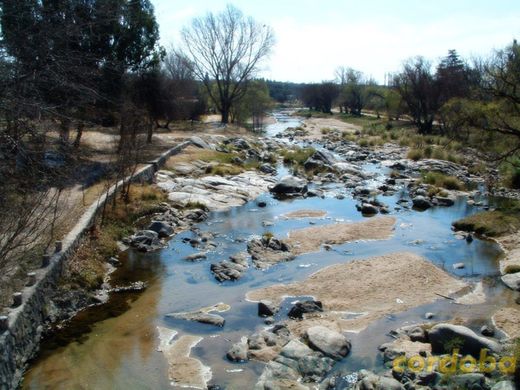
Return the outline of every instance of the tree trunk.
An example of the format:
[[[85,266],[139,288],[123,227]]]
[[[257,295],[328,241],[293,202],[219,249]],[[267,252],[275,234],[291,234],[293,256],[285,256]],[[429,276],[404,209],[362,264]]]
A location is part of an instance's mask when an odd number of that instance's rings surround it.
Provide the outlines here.
[[[154,122],[151,120],[149,120],[148,127],[147,137],[147,141],[146,142],[150,144],[151,143],[152,143],[153,132],[154,128]]]
[[[229,122],[229,111],[227,110],[222,110],[221,113],[221,123],[224,124],[228,124]]]
[[[84,125],[81,121],[77,126],[77,131],[75,140],[73,145],[76,149],[77,148],[80,146],[80,143],[84,127]]]

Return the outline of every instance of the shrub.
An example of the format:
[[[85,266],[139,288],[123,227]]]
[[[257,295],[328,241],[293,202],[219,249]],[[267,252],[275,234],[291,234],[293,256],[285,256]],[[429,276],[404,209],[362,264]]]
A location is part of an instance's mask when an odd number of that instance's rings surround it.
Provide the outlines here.
[[[283,149],[280,153],[283,158],[284,163],[292,165],[301,165],[311,156],[315,153],[315,148],[299,148],[297,149]]]
[[[358,143],[360,147],[366,147],[370,144],[369,143],[368,139],[364,138],[363,138],[361,139],[360,139]]]
[[[414,161],[417,161],[423,158],[424,156],[423,151],[420,149],[412,149],[408,152],[407,157],[410,159]]]
[[[486,211],[475,214],[454,222],[453,225],[457,230],[473,231],[480,235],[495,236],[499,236],[517,231],[520,227],[520,214],[512,215],[508,212],[496,210],[494,211]]]
[[[423,173],[422,180],[424,183],[432,185],[450,190],[465,190],[465,185],[457,177],[445,175],[439,172],[426,172],[428,173]]]

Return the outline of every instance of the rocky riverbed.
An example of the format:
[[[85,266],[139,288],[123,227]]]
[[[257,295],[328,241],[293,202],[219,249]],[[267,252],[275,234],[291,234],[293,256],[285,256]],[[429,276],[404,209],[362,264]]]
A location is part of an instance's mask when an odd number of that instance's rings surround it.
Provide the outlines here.
[[[358,130],[328,122],[326,135],[317,130],[321,124],[314,118],[308,132],[298,118],[277,114],[278,122],[267,129],[267,137],[193,137],[189,158],[175,157],[156,177],[157,185],[168,193],[168,200],[144,227],[126,238],[127,257],[112,277],[128,284],[144,281],[141,291],[127,292],[125,310],[95,323],[86,331],[74,333],[65,343],[46,348],[28,373],[24,388],[85,386],[98,388],[153,387],[292,389],[354,389],[471,388],[512,388],[511,377],[498,371],[489,374],[456,372],[449,375],[453,382],[447,383],[438,365],[429,371],[391,366],[397,358],[452,357],[449,345],[458,347],[458,360],[487,348],[496,360],[511,354],[511,339],[519,335],[516,283],[500,279],[500,271],[516,265],[516,236],[500,242],[509,254],[499,263],[500,247],[470,234],[450,230],[454,220],[494,205],[481,187],[482,179],[469,173],[465,166],[441,160],[408,161],[405,148],[389,144],[376,148],[362,147],[340,135]],[[420,179],[425,171],[446,174],[465,184],[466,189],[438,189]],[[310,147],[307,159],[289,162],[287,150],[298,151]]]

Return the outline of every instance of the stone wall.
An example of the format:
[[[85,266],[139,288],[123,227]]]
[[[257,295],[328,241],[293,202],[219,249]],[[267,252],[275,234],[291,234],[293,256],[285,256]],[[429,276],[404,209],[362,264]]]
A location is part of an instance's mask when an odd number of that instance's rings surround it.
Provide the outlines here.
[[[36,279],[34,285],[23,288],[22,295],[22,304],[15,308],[11,308],[8,315],[0,324],[0,390],[16,389],[20,382],[28,360],[32,358],[38,350],[44,322],[47,317],[47,306],[49,302],[49,297],[59,281],[62,271],[64,262],[74,253],[86,233],[92,226],[105,201],[106,192],[88,208],[71,231],[61,240],[61,249],[52,255],[48,265],[35,271]],[[156,171],[162,167],[169,157],[180,152],[192,142],[187,141],[178,145],[164,153],[138,170],[131,180],[137,182],[151,182]],[[114,193],[123,183],[122,181],[108,190],[108,198],[112,197]]]

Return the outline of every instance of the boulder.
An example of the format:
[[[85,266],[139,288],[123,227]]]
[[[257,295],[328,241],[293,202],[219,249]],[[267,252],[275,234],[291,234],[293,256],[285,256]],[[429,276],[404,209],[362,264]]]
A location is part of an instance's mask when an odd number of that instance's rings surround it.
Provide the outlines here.
[[[323,310],[321,301],[307,300],[306,301],[298,302],[291,308],[288,314],[289,318],[298,319],[303,319],[303,314],[307,313],[322,312]]]
[[[480,330],[480,333],[484,336],[489,337],[493,337],[495,334],[495,330],[493,326],[485,325],[483,325]]]
[[[303,195],[307,190],[307,185],[305,180],[299,178],[294,176],[284,176],[279,182],[275,184],[275,186],[270,189],[270,192],[279,195],[291,196],[296,195]]]
[[[193,145],[199,148],[206,149],[213,149],[213,147],[209,145],[206,141],[202,140],[200,137],[196,136],[192,136],[189,140]]]
[[[302,376],[305,381],[312,381],[317,382],[327,374],[332,368],[335,362],[332,358],[311,355],[309,356],[305,356],[298,360],[298,370]]]
[[[377,214],[379,210],[378,209],[376,206],[368,203],[363,203],[360,211],[365,215],[373,215]]]
[[[148,226],[147,230],[155,231],[158,235],[159,238],[163,238],[168,237],[174,234],[174,229],[170,225],[165,222],[161,221],[152,221],[150,225]]]
[[[437,196],[433,199],[435,200],[437,205],[440,206],[448,207],[453,206],[455,202],[455,198],[450,196],[445,197]]]
[[[260,171],[267,174],[274,174],[276,173],[276,169],[271,165],[267,163],[263,163],[259,168]]]
[[[423,342],[421,343],[427,342],[427,335],[424,329],[420,326],[415,326],[406,332],[412,342]]]
[[[184,259],[184,260],[189,261],[195,261],[205,259],[207,258],[207,256],[206,252],[199,252],[186,256]]]
[[[160,249],[164,247],[163,243],[160,241],[158,233],[152,230],[142,230],[137,232],[133,235],[125,239],[124,242],[132,246],[140,251],[146,252],[155,250]]]
[[[340,333],[322,326],[315,326],[307,329],[305,336],[311,348],[322,353],[327,356],[334,359],[339,360],[346,356],[349,352],[351,348],[351,345],[348,339]]]
[[[504,380],[499,382],[498,382],[490,389],[493,390],[515,390],[516,387],[515,386],[513,382],[508,380]]]
[[[295,256],[291,251],[289,244],[282,240],[277,239],[273,237],[264,237],[260,239],[254,239],[248,242],[247,249],[256,268],[262,269],[266,269],[273,265],[281,262],[285,262],[293,260]]]
[[[165,316],[177,319],[181,319],[189,321],[199,322],[200,323],[213,325],[219,327],[223,327],[225,323],[224,318],[219,315],[215,314],[208,313],[201,311],[192,311],[194,312],[172,313],[168,314]]]
[[[518,291],[520,291],[520,272],[516,272],[518,273],[507,274],[502,276],[501,279],[505,285],[512,289]]]
[[[487,349],[493,353],[499,353],[501,349],[500,345],[495,341],[478,335],[470,329],[464,326],[442,323],[434,326],[428,333],[429,340],[431,344],[433,354],[453,353],[449,348],[458,348],[460,353],[464,355],[468,354],[478,358],[482,349]]]
[[[236,280],[242,277],[243,272],[248,268],[238,264],[236,264],[230,261],[225,260],[218,263],[211,264],[210,269],[213,273],[216,279],[220,282],[228,280]]]
[[[404,390],[405,388],[400,382],[393,378],[382,376],[377,375],[369,371],[361,370],[358,374],[358,381],[352,389],[359,390]]]
[[[233,344],[233,345],[227,353],[226,355],[227,359],[233,362],[244,362],[248,360],[248,346],[246,342],[245,341],[241,341],[241,342]]]
[[[261,317],[270,317],[276,314],[279,310],[279,308],[269,300],[262,300],[258,302],[258,315]]]
[[[419,210],[425,210],[431,207],[432,207],[432,205],[430,201],[428,199],[421,195],[417,195],[419,196],[415,196],[412,200],[413,204],[413,207]]]
[[[467,389],[478,390],[483,389],[481,390],[490,389],[486,382],[486,378],[484,374],[480,373],[466,373],[468,374],[455,375],[450,378],[450,382],[453,384],[454,388]]]

